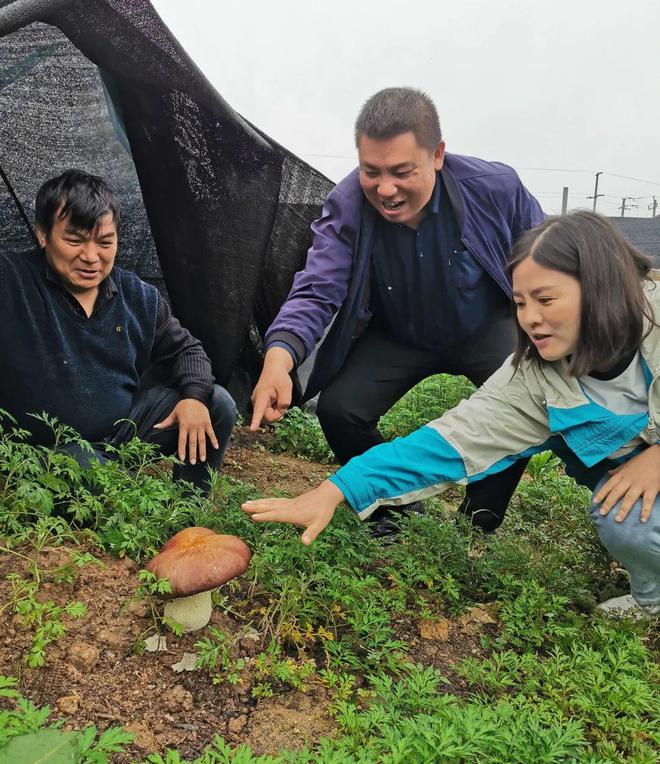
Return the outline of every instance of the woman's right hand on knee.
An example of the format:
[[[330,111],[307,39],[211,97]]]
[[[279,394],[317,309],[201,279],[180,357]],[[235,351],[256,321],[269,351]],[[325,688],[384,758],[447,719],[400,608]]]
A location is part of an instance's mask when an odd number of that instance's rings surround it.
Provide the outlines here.
[[[642,508],[640,518],[641,522],[648,522],[656,498],[660,492],[660,445],[654,445],[647,448],[616,469],[610,472],[611,476],[594,495],[593,504],[603,503],[598,512],[603,516],[607,515],[619,501],[620,505],[614,520],[621,522],[626,518],[636,502],[642,499]]]

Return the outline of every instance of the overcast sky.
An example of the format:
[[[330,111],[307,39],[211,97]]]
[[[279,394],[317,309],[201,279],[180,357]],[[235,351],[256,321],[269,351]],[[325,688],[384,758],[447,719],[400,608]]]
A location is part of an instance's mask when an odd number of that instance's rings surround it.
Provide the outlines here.
[[[653,194],[660,200],[660,0],[581,0],[323,0],[280,0],[276,2],[197,0],[151,0],[163,19],[203,72],[229,104],[280,143],[337,182],[357,164],[351,128],[360,106],[373,93],[386,86],[411,85],[427,90],[437,105],[448,150],[512,164],[549,213],[560,212],[562,187],[569,186],[569,208],[591,206],[595,172],[600,171],[598,211],[619,215],[622,197],[641,197],[626,216],[649,216]]]

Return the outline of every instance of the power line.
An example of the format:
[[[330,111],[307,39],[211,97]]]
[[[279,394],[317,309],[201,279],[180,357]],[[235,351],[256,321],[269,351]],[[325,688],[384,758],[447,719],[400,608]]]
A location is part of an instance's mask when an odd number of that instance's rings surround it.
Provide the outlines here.
[[[601,175],[607,175],[613,177],[651,185],[660,186],[660,183],[606,171],[601,171],[596,174],[596,180],[594,192],[590,195],[584,191],[571,191],[572,197],[585,195],[585,199],[594,199],[593,209],[596,210],[596,202],[598,198],[603,198],[605,204],[605,197],[616,198],[620,198],[610,194],[598,193],[598,177]],[[551,172],[592,174],[592,171],[583,169],[567,168],[533,167],[513,167],[518,171]],[[355,156],[317,153],[301,153],[301,156],[328,159],[355,160]],[[532,191],[535,195],[548,197],[561,196],[562,192],[554,191]],[[637,197],[638,200],[653,198],[651,194],[641,197]],[[623,213],[628,206],[624,201],[618,208],[624,207]]]
[[[532,167],[514,167],[514,169],[522,171],[564,172],[571,173],[580,173],[593,174],[592,170],[568,168]],[[346,155],[316,153],[309,153],[301,152],[301,156],[321,158],[340,159],[348,159],[355,160],[356,156]],[[647,180],[606,171],[601,173],[614,177],[652,185],[660,186],[660,182]]]
[[[530,189],[530,193],[541,195],[562,195],[562,192],[557,191],[553,190],[543,191],[538,191]],[[589,191],[585,190],[571,190],[571,196],[581,195],[589,193]],[[614,198],[619,198],[618,196]]]
[[[529,171],[538,171],[559,172],[580,173],[584,173],[593,174],[592,170],[584,170],[560,168],[529,167],[515,167],[514,169],[518,170]]]
[[[579,173],[586,173],[593,174],[592,171],[575,169],[559,168],[529,167],[517,167],[516,170],[535,171],[562,172]],[[602,173],[614,177],[654,185],[660,186],[660,182],[646,180],[602,170]]]
[[[567,172],[572,173],[585,173],[592,174],[591,170],[559,168],[533,167],[515,167],[516,170],[531,171]],[[355,156],[331,154],[313,153],[308,153],[302,152],[301,156],[338,159],[355,159]]]
[[[619,178],[630,180],[637,182],[645,183],[647,184],[660,186],[660,182],[650,181],[623,175],[612,173],[605,171],[604,174]]]

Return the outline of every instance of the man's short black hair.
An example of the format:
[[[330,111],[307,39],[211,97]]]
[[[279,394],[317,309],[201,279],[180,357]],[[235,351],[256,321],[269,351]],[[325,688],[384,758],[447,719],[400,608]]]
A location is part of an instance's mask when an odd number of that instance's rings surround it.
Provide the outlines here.
[[[421,90],[407,87],[383,89],[368,99],[360,111],[355,124],[355,142],[358,147],[361,135],[378,140],[386,140],[407,132],[412,132],[420,146],[432,152],[436,149],[442,138],[438,114],[432,99]]]
[[[37,226],[48,236],[55,222],[55,218],[60,219],[69,216],[72,227],[83,231],[91,231],[96,228],[101,218],[110,212],[117,227],[120,219],[119,202],[107,182],[100,177],[75,169],[65,171],[60,175],[45,182],[38,191],[35,204],[35,217]]]

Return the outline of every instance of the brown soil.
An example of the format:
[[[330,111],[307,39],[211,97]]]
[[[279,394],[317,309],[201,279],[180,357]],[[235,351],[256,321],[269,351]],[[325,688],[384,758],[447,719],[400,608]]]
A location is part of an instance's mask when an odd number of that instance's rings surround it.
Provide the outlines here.
[[[238,638],[231,656],[247,660],[241,684],[212,683],[210,675],[202,670],[177,672],[173,668],[186,653],[195,653],[194,643],[208,634],[204,631],[178,638],[167,634],[167,651],[136,653],[136,643],[152,632],[148,603],[133,599],[138,584],[136,564],[128,560],[119,560],[90,549],[104,564],[83,566],[74,584],[48,583],[48,570],[68,562],[71,547],[46,548],[38,559],[45,581],[40,588],[39,600],[63,604],[77,599],[87,606],[87,614],[80,619],[63,618],[68,634],[47,647],[45,668],[31,669],[24,667],[24,657],[31,644],[31,632],[22,627],[18,617],[0,616],[3,623],[0,638],[0,674],[20,676],[20,691],[37,705],[49,704],[53,709],[51,720],[64,719],[66,728],[77,729],[93,723],[100,729],[119,723],[136,735],[131,757],[117,757],[118,762],[174,746],[186,757],[194,758],[218,733],[233,743],[246,742],[258,753],[274,753],[281,748],[299,748],[333,732],[333,723],[325,711],[329,699],[323,687],[311,685],[305,694],[299,692],[253,701],[250,692],[255,683],[249,667],[255,655],[266,647],[261,638],[240,637],[241,624],[214,609],[211,625]],[[0,604],[8,602],[12,590],[5,576],[11,572],[27,577],[29,565],[6,554],[0,557]]]
[[[248,482],[264,492],[293,496],[309,490],[317,485],[335,471],[336,465],[323,465],[293,457],[285,454],[274,454],[266,450],[265,444],[270,434],[261,431],[253,433],[246,428],[237,428],[233,436],[231,445],[227,453],[223,468],[223,474]]]
[[[21,625],[19,617],[10,615],[11,585],[6,576],[13,572],[29,579],[29,563],[12,555],[0,554],[0,674],[19,677],[19,690],[38,707],[47,704],[53,709],[51,720],[63,719],[66,729],[78,729],[93,723],[100,729],[119,724],[136,735],[127,755],[114,758],[118,762],[144,759],[148,753],[177,747],[183,758],[195,758],[217,733],[233,744],[245,742],[258,754],[272,754],[280,750],[301,748],[335,732],[335,725],[327,711],[329,698],[323,686],[311,682],[304,693],[274,686],[275,696],[265,699],[252,698],[254,656],[266,647],[264,638],[256,633],[247,634],[245,623],[215,610],[210,624],[236,637],[231,657],[245,659],[247,667],[236,686],[224,681],[213,684],[209,673],[201,670],[177,672],[171,668],[187,653],[195,652],[194,643],[208,635],[206,631],[178,638],[168,634],[166,652],[136,652],[136,644],[151,632],[152,622],[147,602],[133,599],[138,583],[138,566],[130,560],[114,558],[88,547],[103,565],[88,564],[79,570],[73,583],[54,583],[48,571],[69,562],[72,547],[45,548],[37,561],[43,573],[38,599],[63,604],[76,600],[84,602],[88,611],[82,619],[63,618],[68,634],[46,647],[46,666],[35,669],[26,668],[24,658],[31,645],[32,632]],[[329,474],[330,467],[266,452],[263,446],[264,435],[239,431],[228,453],[224,472],[250,483],[265,492],[297,493],[310,488]],[[467,655],[483,653],[480,643],[481,635],[497,628],[476,618],[473,622],[399,623],[400,636],[409,643],[411,660],[440,668],[450,681],[446,691],[464,693],[463,682],[451,673],[451,665]]]

